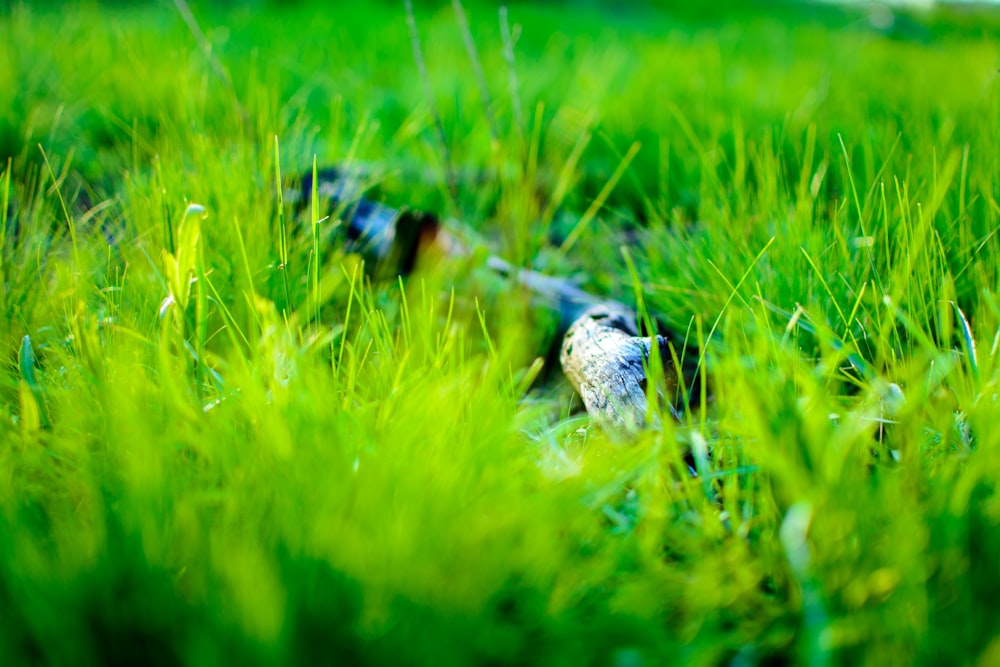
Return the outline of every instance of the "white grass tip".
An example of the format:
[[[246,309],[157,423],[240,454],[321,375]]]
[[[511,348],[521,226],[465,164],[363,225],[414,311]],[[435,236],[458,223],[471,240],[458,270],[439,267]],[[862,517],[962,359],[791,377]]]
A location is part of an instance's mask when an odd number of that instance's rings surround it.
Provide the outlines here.
[[[164,318],[169,309],[175,302],[174,296],[170,294],[162,301],[160,306],[158,310],[158,315],[160,319]]]

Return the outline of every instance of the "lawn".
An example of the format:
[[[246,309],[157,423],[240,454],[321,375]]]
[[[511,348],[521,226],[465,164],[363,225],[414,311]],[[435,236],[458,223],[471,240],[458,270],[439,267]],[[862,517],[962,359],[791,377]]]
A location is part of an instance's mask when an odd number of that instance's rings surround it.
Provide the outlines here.
[[[193,3],[190,22],[173,2],[5,3],[0,11],[0,621],[0,663],[39,664],[815,665],[1000,664],[1000,80],[1000,15],[975,8],[905,14],[788,2],[513,3],[502,20],[494,2],[467,2],[462,21],[450,3],[417,2],[418,61],[403,4],[303,2]],[[661,427],[625,440],[591,423],[559,368],[552,318],[516,286],[482,267],[490,253],[630,304],[668,328],[676,351],[704,382]],[[407,276],[376,278],[340,240],[338,221],[279,200],[313,165],[364,164],[374,199],[447,217],[472,254],[424,262]]]

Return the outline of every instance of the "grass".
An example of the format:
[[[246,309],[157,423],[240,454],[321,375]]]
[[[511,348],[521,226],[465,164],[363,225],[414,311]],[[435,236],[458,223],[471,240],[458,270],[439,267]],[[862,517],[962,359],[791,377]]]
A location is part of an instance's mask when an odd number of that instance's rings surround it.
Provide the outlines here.
[[[194,7],[210,57],[170,3],[48,5],[16,3],[0,19],[0,350],[6,361],[0,387],[0,649],[5,664],[411,663],[416,664],[992,664],[999,659],[1000,411],[1000,242],[996,15],[939,12],[898,18],[887,35],[860,13],[827,8],[731,4],[707,13],[679,3],[629,8],[515,4],[509,8],[514,78],[493,7],[465,7],[484,78],[479,82],[452,6],[417,5],[415,14],[433,105],[418,74],[402,4],[304,4]],[[380,198],[461,218],[476,243],[521,265],[582,278],[588,289],[644,305],[673,328],[678,355],[699,348],[711,398],[631,444],[616,443],[588,424],[550,358],[533,382],[553,336],[547,316],[471,261],[443,261],[401,281],[368,281],[358,260],[331,241],[337,222],[277,204],[279,183],[318,166],[353,160],[373,165]]]

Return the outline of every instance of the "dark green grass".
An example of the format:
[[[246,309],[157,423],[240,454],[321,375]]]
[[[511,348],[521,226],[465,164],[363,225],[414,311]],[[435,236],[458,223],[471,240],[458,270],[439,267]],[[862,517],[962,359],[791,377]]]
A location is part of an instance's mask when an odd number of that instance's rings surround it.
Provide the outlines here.
[[[1000,318],[998,20],[990,14],[899,15],[891,31],[875,30],[865,14],[801,6],[733,5],[704,14],[691,6],[512,5],[518,89],[512,94],[494,7],[467,7],[492,101],[487,114],[451,6],[418,5],[421,43],[449,154],[446,161],[413,56],[402,7],[394,4],[195,7],[212,55],[208,57],[171,4],[15,6],[0,16],[0,351],[0,653],[4,664],[334,663],[339,664],[989,664],[998,659],[1000,408],[997,403]],[[444,261],[402,281],[367,282],[356,257],[320,242],[333,226],[276,206],[277,182],[311,167],[354,160],[373,166],[381,198],[463,219],[474,242],[521,265],[579,277],[589,289],[644,305],[674,329],[678,355],[698,346],[712,396],[672,425],[629,444],[611,442],[581,416],[556,368],[537,371],[552,334],[546,316],[470,261]]]

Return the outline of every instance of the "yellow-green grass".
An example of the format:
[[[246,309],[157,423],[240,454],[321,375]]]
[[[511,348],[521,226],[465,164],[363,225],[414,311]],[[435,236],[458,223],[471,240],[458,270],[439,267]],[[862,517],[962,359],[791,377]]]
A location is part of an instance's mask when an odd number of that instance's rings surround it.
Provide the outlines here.
[[[764,8],[736,3],[703,15],[694,5],[630,8],[519,4],[509,7],[517,88],[513,88],[495,6],[466,7],[491,102],[487,111],[451,4],[417,6],[416,19],[429,80],[421,81],[402,4],[259,3],[194,9],[205,43],[193,35],[172,3],[88,4],[13,5],[0,16],[0,349],[5,360],[0,397],[0,655],[4,664],[276,664],[990,664],[999,659],[1000,411],[997,400],[1000,318],[998,25],[991,14],[900,15],[887,33],[862,14],[796,5]],[[550,273],[579,276],[588,289],[640,305],[673,328],[678,354],[698,354],[710,399],[633,443],[614,442],[589,425],[549,357],[551,323],[521,293],[475,268],[490,251]],[[480,248],[472,259],[440,263],[399,281],[370,282],[357,258],[325,242],[335,224],[276,205],[278,184],[314,163],[361,162],[374,168],[382,198],[461,219]]]

